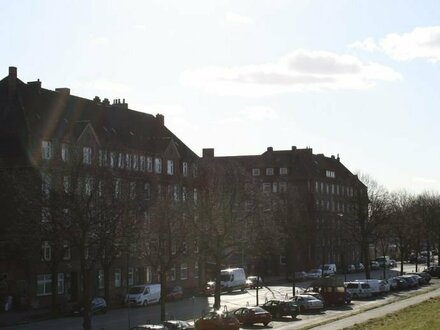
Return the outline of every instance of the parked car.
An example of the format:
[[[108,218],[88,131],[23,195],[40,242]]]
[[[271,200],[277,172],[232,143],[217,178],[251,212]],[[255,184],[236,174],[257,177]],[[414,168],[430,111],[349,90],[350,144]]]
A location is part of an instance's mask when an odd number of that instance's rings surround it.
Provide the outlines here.
[[[103,313],[103,314],[107,312],[107,304],[104,298],[100,297],[93,297],[91,303],[91,309],[93,314]],[[84,313],[84,304],[78,304],[74,306],[73,307],[71,313],[74,316],[82,316]]]
[[[168,290],[167,295],[167,301],[173,301],[178,300],[183,298],[183,291],[182,287],[178,286],[176,286]]]
[[[355,280],[355,282],[359,282],[368,283],[370,287],[371,291],[373,295],[379,295],[386,292],[390,290],[390,287],[388,283],[383,280],[375,279],[362,279],[360,280]]]
[[[239,330],[240,324],[238,320],[231,312],[213,311],[206,314],[200,318],[195,322],[195,330],[215,330],[219,329],[226,330]]]
[[[388,256],[380,256],[382,257],[378,257],[375,259],[379,264],[379,265],[381,268],[386,267],[390,267],[391,263],[390,261],[390,257]]]
[[[324,298],[319,292],[311,291],[311,288],[306,290],[302,293],[305,294],[310,295],[322,301],[323,301],[325,307],[325,302]]]
[[[167,329],[164,325],[158,324],[141,324],[130,328],[130,330],[167,330]]]
[[[303,281],[307,279],[307,273],[303,271],[298,271],[300,272],[296,272],[294,273],[295,277],[295,280],[298,281]]]
[[[354,264],[351,264],[347,265],[345,272],[348,273],[354,273],[356,272],[356,268]]]
[[[317,279],[321,277],[322,277],[322,269],[312,269],[308,272],[307,273],[306,277],[309,279]]]
[[[365,282],[356,281],[354,282],[346,282],[345,285],[347,290],[351,295],[353,299],[361,298],[365,298],[372,297],[373,294],[371,288],[369,284]]]
[[[392,259],[390,259],[390,268],[393,268],[397,267],[397,263],[396,260]]]
[[[133,286],[128,290],[128,294],[126,296],[126,303],[132,306],[146,306],[150,304],[159,302],[161,294],[161,288],[160,284],[144,284],[138,285]]]
[[[284,316],[290,316],[294,319],[296,318],[299,313],[299,309],[298,307],[293,301],[289,300],[270,300],[268,301],[262,305],[262,308],[266,310],[271,314],[273,318],[278,319],[279,319]]]
[[[410,275],[404,275],[397,277],[400,278],[406,281],[409,289],[413,289],[418,288],[419,284],[418,285],[418,280]]]
[[[433,277],[433,276],[438,277],[440,277],[440,266],[431,266],[422,271],[425,272],[429,274]]]
[[[319,293],[323,297],[325,306],[336,305],[340,305],[347,304],[351,302],[351,296],[349,292],[345,288],[343,280],[339,277],[332,276],[330,277],[322,277],[312,282],[310,286],[306,291],[313,291]]]
[[[337,271],[336,264],[324,264],[324,265],[319,267],[322,271],[324,276],[329,275],[337,274],[336,273]]]
[[[408,289],[408,283],[403,279],[396,277],[393,277],[388,279],[389,283],[390,281],[390,287],[392,291],[398,291]]]
[[[195,329],[194,323],[181,320],[166,320],[168,321],[163,321],[162,324],[169,330],[190,330]]]
[[[311,295],[305,294],[300,294],[292,298],[292,299],[298,307],[301,314],[307,311],[317,310],[319,311],[324,308],[324,303],[322,300],[318,299]]]
[[[371,270],[376,270],[380,269],[380,265],[379,262],[378,262],[374,260],[370,261],[370,266]]]
[[[246,287],[246,277],[245,272],[243,268],[227,268],[229,269],[225,269],[221,270],[221,285],[222,291],[232,292],[234,290],[240,289],[238,290],[244,291]]]
[[[272,320],[272,316],[269,312],[264,309],[260,307],[242,307],[232,312],[237,319],[238,319],[241,324],[248,325],[252,325],[256,323],[262,323],[266,327]]]
[[[429,284],[430,280],[431,282],[432,277],[429,273],[425,272],[421,271],[423,272],[418,272],[412,273],[418,275],[423,278],[424,282],[423,284]]]
[[[251,289],[255,289],[258,285],[258,288],[263,288],[264,283],[263,282],[262,278],[259,276],[248,276],[246,281],[247,287]]]
[[[361,272],[365,270],[365,268],[363,264],[361,263],[357,263],[355,264],[356,272]]]

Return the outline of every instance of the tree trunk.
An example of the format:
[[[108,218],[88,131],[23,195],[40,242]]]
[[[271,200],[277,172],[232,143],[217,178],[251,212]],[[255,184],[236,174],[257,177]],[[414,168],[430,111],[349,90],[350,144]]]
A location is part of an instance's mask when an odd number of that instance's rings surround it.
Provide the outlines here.
[[[167,286],[167,272],[165,271],[161,271],[160,274],[161,293],[160,302],[160,309],[161,321],[165,321],[166,319],[166,306]]]
[[[92,330],[92,326],[91,323],[92,319],[91,292],[92,270],[90,269],[83,269],[82,272],[83,297],[84,314],[83,317],[83,329],[86,330]]]
[[[221,299],[220,301],[221,289],[221,265],[219,261],[216,261],[216,265],[215,267],[216,273],[215,288],[215,292],[214,309],[216,310],[220,309]]]

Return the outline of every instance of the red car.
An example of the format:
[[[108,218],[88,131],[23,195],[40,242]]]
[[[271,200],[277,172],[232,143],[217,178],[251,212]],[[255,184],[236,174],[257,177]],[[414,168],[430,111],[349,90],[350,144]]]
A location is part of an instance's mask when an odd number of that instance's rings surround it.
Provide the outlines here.
[[[261,323],[266,326],[272,321],[272,317],[270,313],[260,307],[243,307],[238,309],[233,312],[234,316],[239,320],[239,322],[245,325],[252,325],[256,323]]]
[[[239,330],[240,324],[237,318],[233,314],[229,312],[214,311],[210,312],[199,319],[195,323],[195,330],[216,330],[220,329],[225,330]]]
[[[168,291],[167,296],[167,301],[173,301],[178,300],[183,298],[183,290],[180,286],[176,286]]]

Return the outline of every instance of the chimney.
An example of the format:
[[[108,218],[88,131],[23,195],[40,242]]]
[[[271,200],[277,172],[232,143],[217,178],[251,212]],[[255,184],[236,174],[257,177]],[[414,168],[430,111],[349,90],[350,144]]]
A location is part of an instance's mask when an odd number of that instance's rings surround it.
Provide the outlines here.
[[[332,157],[330,158],[335,159],[335,156],[333,155],[330,156]]]
[[[55,91],[61,94],[66,95],[70,95],[70,88],[56,88]]]
[[[10,98],[16,91],[17,79],[17,68],[12,66],[9,67],[8,84],[8,92]]]
[[[202,157],[205,158],[214,158],[214,148],[204,148],[202,151]]]
[[[161,114],[156,114],[156,118],[163,126],[164,124],[164,116]]]
[[[337,156],[337,158],[336,158],[338,162],[340,162],[340,158],[338,153]]]
[[[108,105],[106,106],[110,105],[110,103],[108,99],[106,98],[104,98],[104,100],[102,102],[103,105]]]
[[[273,152],[273,147],[267,147],[267,152]]]
[[[296,150],[298,148],[296,146],[292,146],[291,148],[292,150]]]
[[[94,102],[99,104],[101,101],[99,97],[100,96],[95,96],[93,100]]]
[[[124,109],[128,109],[128,105],[129,104],[125,103],[125,99],[124,98],[122,104],[120,100],[121,99],[114,99],[112,105],[112,107],[122,108]]]
[[[32,81],[27,83],[30,87],[35,88],[37,90],[41,89],[41,82],[39,79],[36,81]]]

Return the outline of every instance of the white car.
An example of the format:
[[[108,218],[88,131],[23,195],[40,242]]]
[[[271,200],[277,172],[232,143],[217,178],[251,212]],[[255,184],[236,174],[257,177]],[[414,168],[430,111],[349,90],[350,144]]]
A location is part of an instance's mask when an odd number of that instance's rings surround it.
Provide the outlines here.
[[[307,273],[306,277],[309,279],[317,279],[321,277],[322,277],[322,269],[312,269],[308,272]]]
[[[362,298],[368,298],[373,296],[373,292],[372,291],[369,283],[358,281],[355,281],[351,282],[345,282],[344,285],[346,286],[346,290],[350,293],[353,299]]]
[[[311,295],[304,294],[300,294],[292,298],[292,299],[298,307],[300,312],[300,313],[304,313],[305,311],[318,310],[322,310],[324,307],[324,302],[321,300]]]

